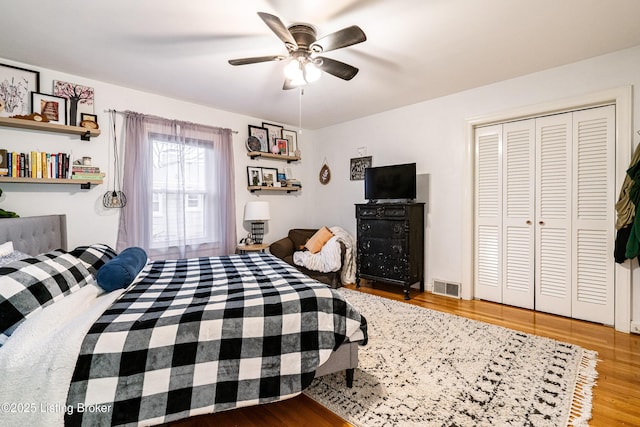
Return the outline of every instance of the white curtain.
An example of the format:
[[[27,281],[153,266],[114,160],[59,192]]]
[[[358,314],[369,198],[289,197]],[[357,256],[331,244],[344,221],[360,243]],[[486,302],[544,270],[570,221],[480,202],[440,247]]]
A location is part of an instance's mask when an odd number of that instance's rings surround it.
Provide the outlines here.
[[[127,111],[125,115],[125,156],[123,189],[128,201],[121,214],[117,245],[118,251],[131,246],[143,247],[151,259],[169,259],[224,255],[234,253],[236,240],[233,154],[231,130],[146,115]]]

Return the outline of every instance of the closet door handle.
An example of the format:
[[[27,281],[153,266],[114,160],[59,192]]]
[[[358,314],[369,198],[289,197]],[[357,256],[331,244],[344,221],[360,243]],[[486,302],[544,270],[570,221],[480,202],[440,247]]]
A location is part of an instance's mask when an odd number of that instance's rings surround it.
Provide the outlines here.
[[[539,225],[545,225],[545,222],[541,220],[540,222],[539,220]]]
[[[532,223],[532,221],[531,220],[527,220],[526,223],[527,225],[531,225]]]

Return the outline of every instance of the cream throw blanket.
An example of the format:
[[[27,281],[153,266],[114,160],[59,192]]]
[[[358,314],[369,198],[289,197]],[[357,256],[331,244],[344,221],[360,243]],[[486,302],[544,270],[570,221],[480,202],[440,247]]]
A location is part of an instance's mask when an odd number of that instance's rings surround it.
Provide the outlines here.
[[[120,289],[106,294],[97,284],[92,283],[35,313],[19,326],[0,350],[0,403],[12,405],[19,405],[0,413],[0,425],[8,427],[43,426],[63,426],[65,411],[70,410],[66,405],[67,395],[81,345],[86,334],[92,325],[124,290]]]
[[[308,251],[298,251],[294,252],[293,257],[294,264],[305,267],[310,270],[322,272],[331,272],[338,271],[341,266],[341,250],[340,243],[344,244],[346,249],[344,265],[342,265],[341,280],[343,284],[354,283],[356,266],[355,259],[355,245],[352,236],[341,227],[330,227],[329,229],[334,235],[321,249],[318,253],[313,254]]]

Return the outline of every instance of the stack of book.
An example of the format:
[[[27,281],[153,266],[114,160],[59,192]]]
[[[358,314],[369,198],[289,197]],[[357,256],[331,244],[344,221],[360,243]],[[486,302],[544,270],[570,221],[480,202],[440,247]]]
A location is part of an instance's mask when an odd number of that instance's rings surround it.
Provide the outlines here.
[[[287,186],[290,187],[296,187],[301,188],[301,183],[299,180],[295,179],[287,179]]]
[[[10,177],[35,178],[68,178],[69,172],[70,156],[66,153],[48,153],[32,151],[27,153],[9,152],[3,149],[0,152],[0,175]]]
[[[105,173],[100,172],[100,168],[96,166],[92,166],[84,165],[72,164],[72,172],[71,179],[74,179],[86,181],[90,181],[101,180],[105,177]]]

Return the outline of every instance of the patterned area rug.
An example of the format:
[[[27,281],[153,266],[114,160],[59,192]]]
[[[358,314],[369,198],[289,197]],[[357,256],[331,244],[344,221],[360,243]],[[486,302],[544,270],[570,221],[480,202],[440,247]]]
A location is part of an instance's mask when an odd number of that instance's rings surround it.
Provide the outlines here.
[[[356,371],[353,388],[346,388],[344,373],[331,374],[316,380],[304,393],[356,426],[549,426],[586,425],[591,416],[591,391],[595,384],[597,353],[574,345],[536,336],[347,289],[340,289],[341,293],[368,319],[369,345],[360,348],[359,367]]]

